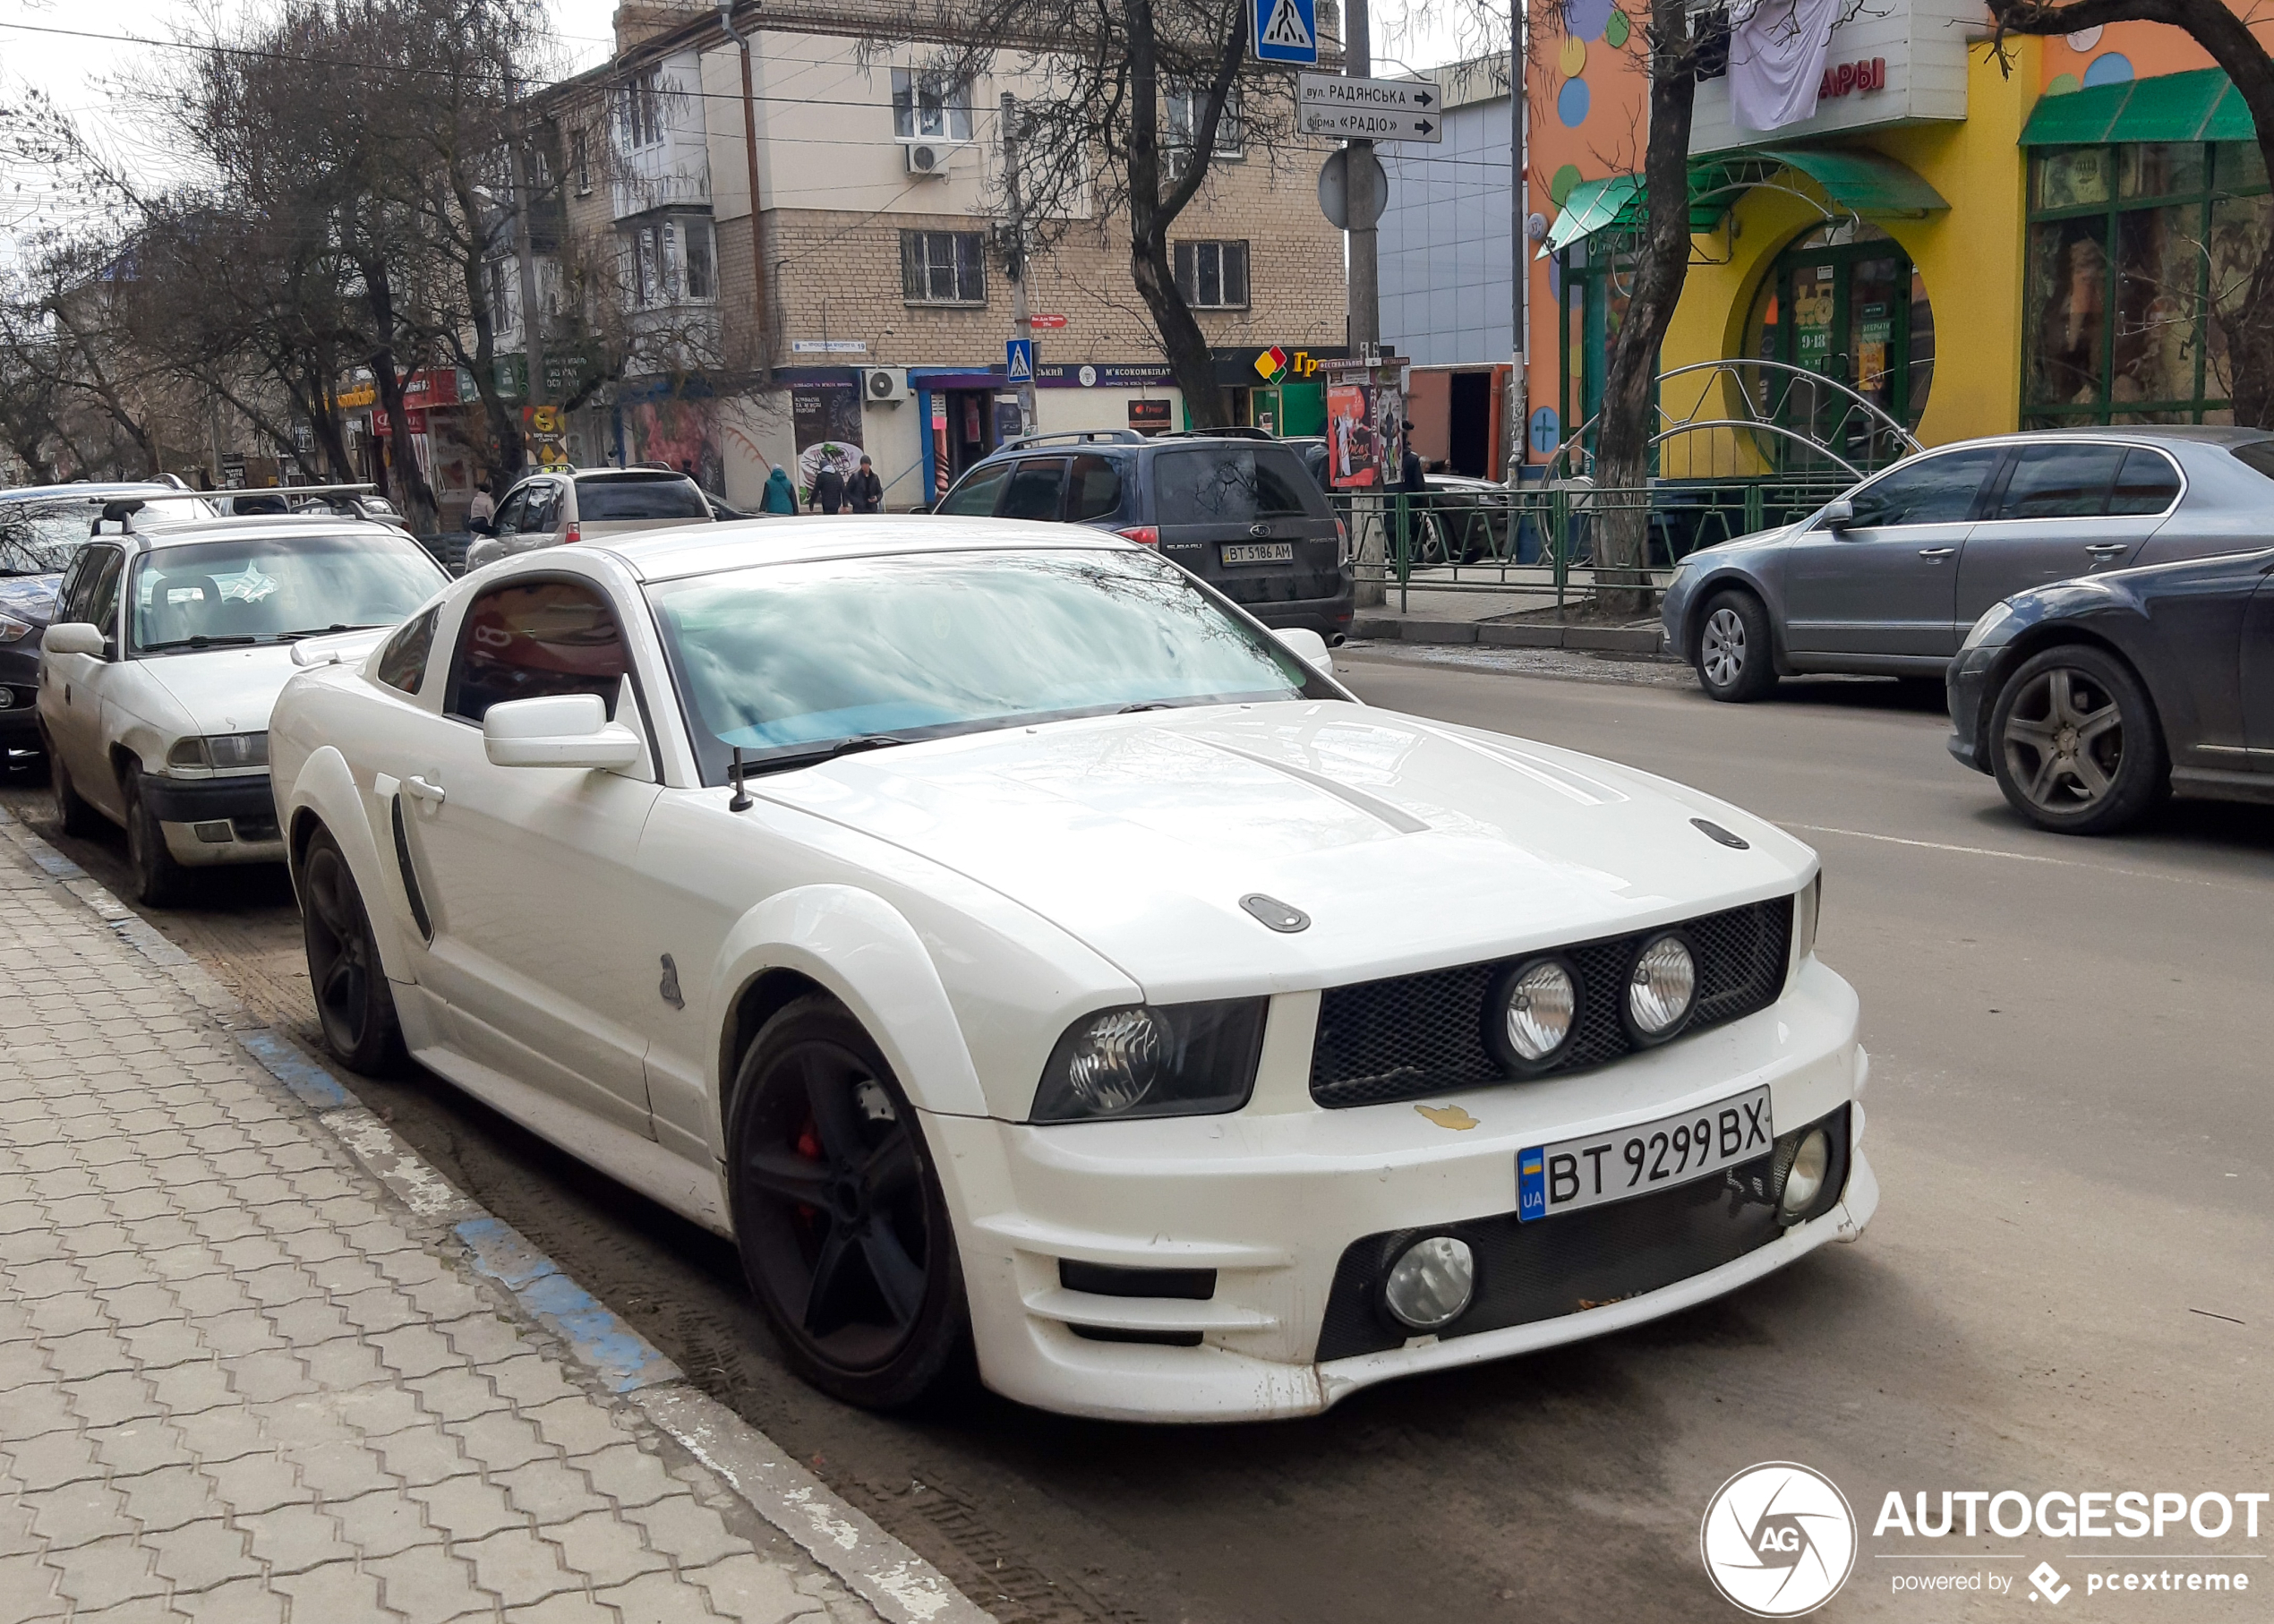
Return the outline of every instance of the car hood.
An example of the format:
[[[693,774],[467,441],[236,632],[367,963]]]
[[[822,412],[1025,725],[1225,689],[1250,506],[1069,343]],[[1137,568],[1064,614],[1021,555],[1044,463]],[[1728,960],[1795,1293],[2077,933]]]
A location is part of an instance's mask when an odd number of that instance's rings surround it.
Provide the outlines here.
[[[1773,546],[1788,539],[1799,530],[1804,520],[1746,534],[1696,550],[1683,558],[1686,564],[1709,565],[1717,560]]]
[[[209,734],[266,731],[274,702],[286,681],[301,668],[295,661],[295,645],[269,644],[249,647],[231,647],[149,656],[140,662],[147,676],[188,714],[194,731]]]
[[[1626,932],[1792,891],[1814,870],[1813,852],[1774,826],[1680,786],[1574,753],[1346,703],[1291,702],[1091,719],[889,748],[754,782],[754,791],[895,843],[987,885],[1056,923],[1119,966],[1156,999],[1293,989],[1432,968]],[[1281,935],[1243,910],[1240,900],[1258,893],[1308,914],[1308,928]],[[1715,841],[1692,824],[1704,816],[1750,842],[1741,850]]]
[[[0,612],[42,628],[51,622],[61,575],[49,575],[0,577]]]

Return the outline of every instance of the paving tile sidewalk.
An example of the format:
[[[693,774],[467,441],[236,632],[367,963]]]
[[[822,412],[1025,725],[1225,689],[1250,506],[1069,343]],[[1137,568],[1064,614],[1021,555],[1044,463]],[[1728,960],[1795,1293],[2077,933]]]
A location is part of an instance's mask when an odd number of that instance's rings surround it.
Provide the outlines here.
[[[447,1229],[401,1203],[170,974],[6,840],[0,840],[0,1624],[45,1618],[335,1624],[471,1619],[621,1624],[703,1620],[868,1624],[879,1617],[649,1420],[646,1409],[609,1393],[466,1261]]]

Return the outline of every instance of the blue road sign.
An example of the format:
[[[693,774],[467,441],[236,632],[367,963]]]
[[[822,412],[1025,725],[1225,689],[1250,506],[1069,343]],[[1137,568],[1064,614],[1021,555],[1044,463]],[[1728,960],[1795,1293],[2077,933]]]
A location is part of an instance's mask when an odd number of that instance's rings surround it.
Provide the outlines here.
[[[1254,58],[1264,63],[1315,66],[1318,61],[1318,38],[1316,24],[1316,0],[1252,0],[1252,38]]]
[[[1011,339],[1006,342],[1006,379],[1010,383],[1031,383],[1034,380],[1033,346],[1031,339]]]

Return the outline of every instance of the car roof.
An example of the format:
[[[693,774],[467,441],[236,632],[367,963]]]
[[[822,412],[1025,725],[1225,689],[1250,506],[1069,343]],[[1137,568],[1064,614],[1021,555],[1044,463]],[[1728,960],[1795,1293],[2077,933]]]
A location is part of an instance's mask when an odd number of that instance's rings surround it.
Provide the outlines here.
[[[150,523],[120,535],[106,535],[96,540],[141,543],[143,550],[202,542],[237,541],[287,542],[355,534],[398,543],[408,539],[398,526],[334,514],[228,516]]]
[[[1976,437],[1925,448],[1933,452],[1963,446],[2030,443],[2057,443],[2071,440],[2225,447],[2246,444],[2274,437],[2268,431],[2231,425],[2081,425],[2025,431],[2004,434]]]
[[[643,533],[581,546],[583,551],[605,552],[619,560],[644,581],[659,582],[765,565],[866,557],[912,556],[985,550],[1095,551],[1101,549],[1146,551],[1105,530],[1047,522],[932,516],[759,517]]]

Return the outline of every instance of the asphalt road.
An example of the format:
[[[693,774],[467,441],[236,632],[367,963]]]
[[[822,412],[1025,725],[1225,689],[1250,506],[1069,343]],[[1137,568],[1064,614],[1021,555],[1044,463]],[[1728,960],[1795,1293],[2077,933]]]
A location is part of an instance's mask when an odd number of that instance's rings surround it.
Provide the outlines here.
[[[1755,1461],[1796,1459],[1829,1474],[1856,1506],[1866,1532],[1855,1575],[1825,1618],[2008,1616],[2024,1596],[1894,1594],[1901,1572],[2023,1573],[2038,1560],[2165,1552],[2274,1552],[2274,1514],[2261,1542],[1871,1539],[1871,1523],[1888,1490],[2274,1489],[2274,1110],[2267,1088],[2268,985],[2274,980],[2274,813],[2181,804],[2139,834],[2093,843],[2033,833],[2008,814],[1992,784],[1948,762],[1934,691],[1868,680],[1808,683],[1755,707],[1716,706],[1663,664],[1350,649],[1344,673],[1368,701],[1584,748],[1698,785],[1785,825],[1821,850],[1827,875],[1820,952],[1859,988],[1873,1063],[1868,1144],[1885,1193],[1871,1231],[1709,1307],[1580,1347],[1371,1390],[1314,1421],[1210,1431],[1069,1423],[969,1392],[916,1419],[878,1420],[823,1401],[782,1372],[726,1248],[566,1159],[432,1078],[354,1084],[409,1141],[628,1317],[691,1372],[941,1567],[1001,1620],[1266,1624],[1736,1617],[1706,1591],[1697,1553],[1698,1518],[1717,1483]],[[245,875],[158,923],[283,1027],[310,1030],[295,918],[280,879]],[[2086,1597],[2080,1589],[2065,1616],[2262,1618],[2264,1596]],[[0,794],[55,839],[42,790],[22,782]],[[116,885],[117,844],[66,848]],[[2229,1563],[2274,1589],[2274,1561]]]

